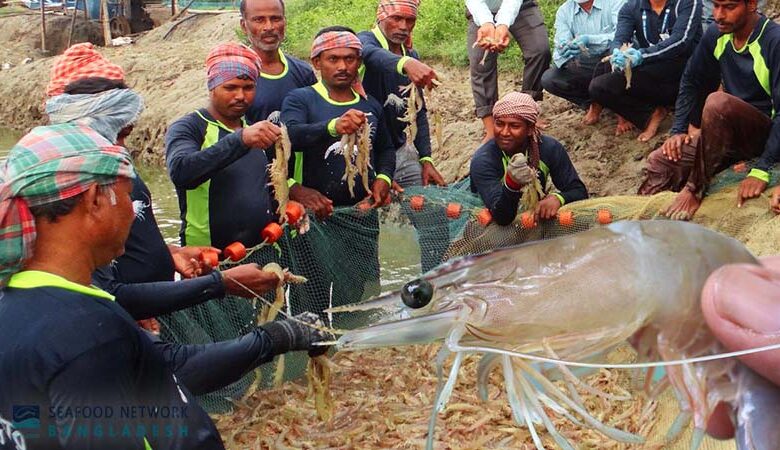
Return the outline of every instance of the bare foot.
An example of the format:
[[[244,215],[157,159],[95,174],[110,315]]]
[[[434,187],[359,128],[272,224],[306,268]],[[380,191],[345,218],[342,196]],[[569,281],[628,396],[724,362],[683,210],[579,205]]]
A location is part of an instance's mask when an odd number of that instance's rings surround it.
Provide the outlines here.
[[[639,135],[637,139],[641,142],[647,142],[655,136],[661,123],[668,113],[667,109],[663,107],[657,107],[653,112],[647,125],[644,131]]]
[[[701,200],[696,197],[687,187],[684,187],[675,198],[671,205],[662,212],[663,215],[672,219],[673,220],[690,220],[701,205]]]
[[[627,132],[631,131],[637,128],[630,122],[625,119],[621,116],[617,114],[618,121],[615,132],[615,136],[620,136]]]
[[[582,122],[585,125],[591,125],[596,124],[599,120],[601,112],[603,108],[600,104],[596,103],[592,103],[589,108],[585,116],[583,117]]]

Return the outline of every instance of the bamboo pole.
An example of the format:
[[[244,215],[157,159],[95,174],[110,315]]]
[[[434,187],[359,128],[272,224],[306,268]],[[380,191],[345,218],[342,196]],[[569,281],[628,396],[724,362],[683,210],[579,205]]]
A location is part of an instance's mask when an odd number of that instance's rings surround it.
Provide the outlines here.
[[[111,35],[109,23],[108,0],[101,0],[101,18],[104,37],[104,42],[106,47],[111,47]]]
[[[46,53],[46,41],[45,37],[46,31],[45,22],[45,0],[40,0],[41,28],[41,48],[42,52]]]
[[[77,15],[79,0],[75,0],[74,6],[74,10],[73,15],[71,19],[70,29],[67,47],[69,48],[72,44],[73,36],[75,25]],[[85,10],[86,8],[86,0],[84,0],[85,6]]]

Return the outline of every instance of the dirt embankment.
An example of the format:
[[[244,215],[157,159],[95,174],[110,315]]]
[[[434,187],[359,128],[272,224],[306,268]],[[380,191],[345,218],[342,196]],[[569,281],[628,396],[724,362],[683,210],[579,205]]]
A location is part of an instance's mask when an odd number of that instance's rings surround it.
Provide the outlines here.
[[[146,163],[161,164],[164,156],[163,139],[166,128],[171,121],[205,104],[207,97],[203,62],[210,47],[216,43],[235,39],[238,16],[235,12],[216,15],[201,15],[181,23],[171,32],[171,23],[166,23],[142,36],[133,45],[101,49],[105,56],[125,69],[129,84],[145,98],[146,108],[128,144],[131,148],[140,152],[139,158]],[[633,136],[614,137],[615,116],[605,113],[600,125],[587,127],[580,124],[582,113],[563,100],[547,95],[542,105],[543,117],[551,123],[545,132],[564,143],[591,193],[597,195],[632,193],[638,184],[643,157],[658,143],[658,139],[649,144],[638,143]],[[0,72],[0,125],[24,130],[43,122],[44,88],[48,80],[52,58],[43,58],[35,47],[39,38],[36,18],[31,15],[0,19],[0,40],[9,43],[0,50],[0,62],[8,61],[17,64],[26,57],[33,57],[33,62]],[[461,68],[439,67],[444,84],[438,91],[436,102],[441,105],[445,125],[443,150],[434,149],[435,160],[447,179],[452,180],[467,175],[469,160],[481,138],[481,124],[473,116],[473,104],[467,70]],[[507,70],[501,76],[501,92],[508,92],[521,75]]]

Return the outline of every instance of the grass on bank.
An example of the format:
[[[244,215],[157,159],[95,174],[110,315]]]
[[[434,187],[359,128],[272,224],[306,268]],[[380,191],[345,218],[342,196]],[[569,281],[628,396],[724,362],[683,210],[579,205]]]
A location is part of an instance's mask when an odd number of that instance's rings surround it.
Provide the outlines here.
[[[370,28],[374,22],[378,0],[286,0],[288,25],[286,41],[284,45],[285,50],[299,57],[308,58],[312,40],[317,31],[325,26],[338,25],[348,26],[358,32]],[[468,65],[466,38],[467,25],[465,0],[422,0],[416,27],[414,31],[414,45],[423,59],[435,60],[463,67]],[[564,0],[538,0],[550,37],[553,32],[555,13]],[[501,55],[499,65],[505,67],[522,67],[522,58],[517,44],[513,42],[508,50]]]

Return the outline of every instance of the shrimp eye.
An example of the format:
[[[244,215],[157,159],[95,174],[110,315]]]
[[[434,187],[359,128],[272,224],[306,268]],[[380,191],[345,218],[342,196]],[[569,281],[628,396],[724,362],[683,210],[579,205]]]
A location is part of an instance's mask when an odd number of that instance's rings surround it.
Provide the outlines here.
[[[404,285],[401,292],[401,297],[404,304],[409,307],[415,309],[421,308],[429,304],[433,296],[433,286],[427,281],[423,279],[416,279]]]

